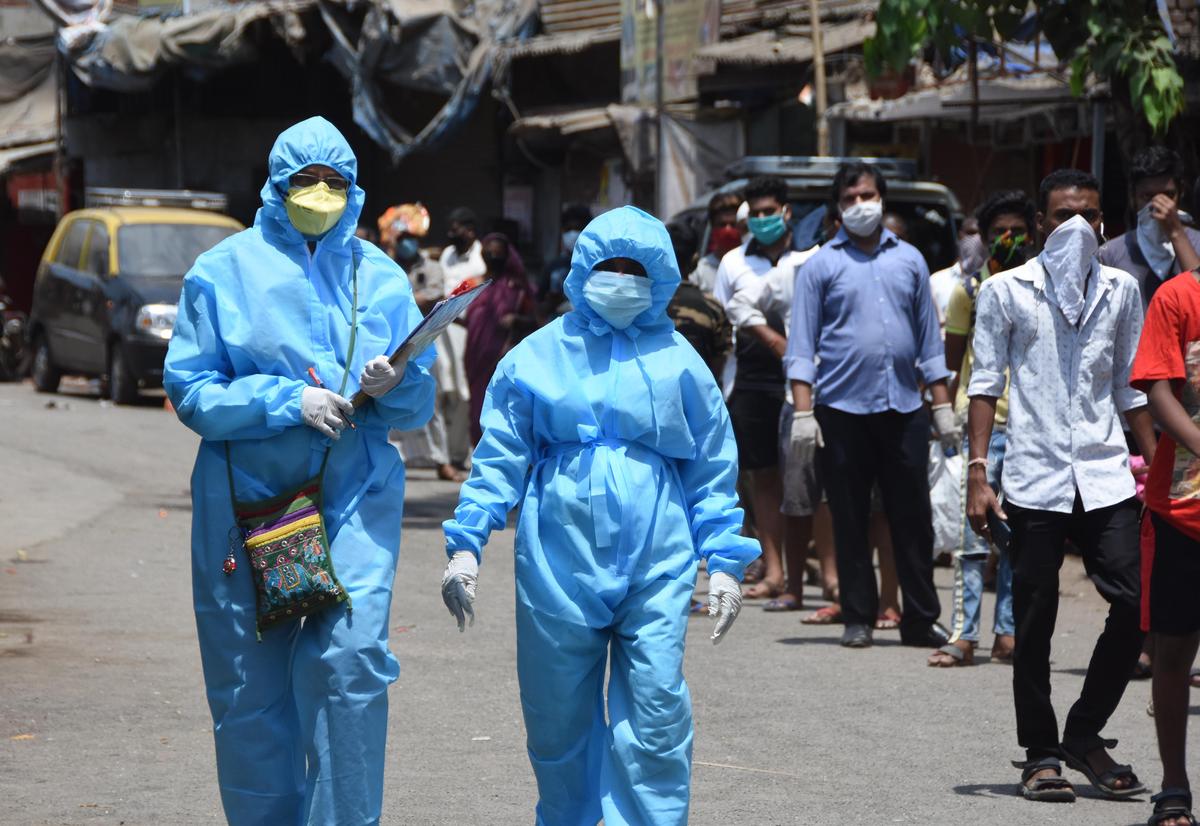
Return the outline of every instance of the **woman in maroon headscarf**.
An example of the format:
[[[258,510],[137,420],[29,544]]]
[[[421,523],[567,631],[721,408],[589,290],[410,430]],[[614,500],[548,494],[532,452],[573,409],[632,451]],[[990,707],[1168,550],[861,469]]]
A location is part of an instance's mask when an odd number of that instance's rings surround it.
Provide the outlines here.
[[[467,339],[464,359],[470,394],[470,423],[472,442],[477,444],[481,437],[480,416],[486,389],[501,358],[526,335],[536,327],[536,293],[526,274],[522,259],[504,234],[494,233],[482,239],[482,251],[487,270],[485,278],[493,283],[472,303],[467,312]]]

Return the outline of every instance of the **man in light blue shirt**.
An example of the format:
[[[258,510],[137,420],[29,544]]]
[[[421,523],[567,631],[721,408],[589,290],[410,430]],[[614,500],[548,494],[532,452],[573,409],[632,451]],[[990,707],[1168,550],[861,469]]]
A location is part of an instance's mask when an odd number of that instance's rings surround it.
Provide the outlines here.
[[[938,648],[948,640],[947,632],[936,621],[941,610],[932,577],[933,530],[927,475],[930,423],[921,398],[921,384],[931,387],[935,425],[945,445],[956,448],[960,439],[946,384],[948,376],[937,316],[930,293],[928,269],[919,251],[881,226],[886,181],[877,168],[854,162],[841,166],[833,182],[830,207],[839,210],[843,226],[834,239],[807,261],[797,275],[785,362],[793,393],[794,413],[790,449],[795,461],[807,461],[817,447],[833,519],[845,630],[842,645],[868,648],[879,601],[868,536],[871,487],[878,480],[892,534],[897,571],[904,599],[900,631],[903,644]]]

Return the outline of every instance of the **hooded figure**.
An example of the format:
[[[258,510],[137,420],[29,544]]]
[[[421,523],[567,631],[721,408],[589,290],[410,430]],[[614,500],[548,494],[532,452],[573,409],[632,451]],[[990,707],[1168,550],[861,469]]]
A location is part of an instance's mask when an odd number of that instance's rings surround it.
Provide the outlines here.
[[[526,338],[502,359],[487,391],[482,417],[483,432],[455,516],[444,525],[449,562],[442,593],[454,614],[471,613],[478,557],[491,532],[504,527],[509,510],[521,503],[516,542],[518,672],[530,757],[540,791],[535,822],[549,826],[649,824],[668,826],[687,823],[692,739],[691,703],[682,672],[685,631],[699,560],[705,559],[710,577],[710,613],[718,612],[717,640],[741,606],[737,582],[758,552],[757,541],[741,536],[742,514],[736,501],[737,456],[727,411],[710,371],[664,313],[681,279],[664,224],[634,207],[623,207],[593,219],[578,238],[565,288],[575,310]],[[603,680],[609,655],[611,668],[606,720]]]
[[[193,475],[192,573],[194,602],[207,696],[213,718],[219,784],[226,816],[230,824],[370,824],[380,819],[388,687],[398,676],[399,665],[388,649],[387,621],[400,538],[405,469],[387,438],[388,428],[418,428],[430,417],[433,403],[432,350],[413,360],[386,393],[371,385],[373,357],[392,352],[421,319],[404,272],[378,248],[353,237],[365,195],[355,184],[357,161],[343,136],[323,118],[312,118],[283,131],[269,154],[269,176],[254,225],[201,255],[186,277],[163,380],[180,419],[202,437]],[[230,446],[232,479],[239,502],[270,498],[317,475],[327,448],[332,446],[324,476],[322,511],[336,573],[352,600],[306,618],[267,628],[256,643],[255,592],[246,560],[228,575],[221,570],[234,526],[225,444]],[[340,220],[318,237],[302,235],[289,217],[288,204],[298,190],[296,172],[316,164],[336,172],[347,199]],[[310,422],[313,401],[342,405],[331,391],[310,386],[308,368],[334,389],[347,374],[344,397],[360,388],[379,394],[353,417],[356,429],[344,429],[334,442]],[[354,351],[348,353],[355,281],[358,307]]]

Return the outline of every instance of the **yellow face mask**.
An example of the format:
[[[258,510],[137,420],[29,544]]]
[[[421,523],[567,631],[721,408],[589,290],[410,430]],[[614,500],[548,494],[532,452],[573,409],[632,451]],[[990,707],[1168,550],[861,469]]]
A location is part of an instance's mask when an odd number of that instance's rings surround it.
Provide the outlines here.
[[[348,192],[333,190],[323,181],[311,186],[290,189],[285,202],[287,214],[292,224],[304,235],[310,237],[321,237],[337,224],[347,206]]]

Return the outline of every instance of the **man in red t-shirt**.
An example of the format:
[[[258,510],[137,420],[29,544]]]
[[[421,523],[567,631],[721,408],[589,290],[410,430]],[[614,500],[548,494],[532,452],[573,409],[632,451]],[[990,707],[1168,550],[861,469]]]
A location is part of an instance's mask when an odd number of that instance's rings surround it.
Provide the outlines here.
[[[1143,524],[1143,626],[1154,634],[1153,692],[1156,728],[1164,771],[1162,792],[1154,797],[1156,824],[1179,826],[1191,825],[1191,798],[1185,764],[1190,672],[1200,641],[1200,409],[1200,281],[1195,273],[1182,273],[1160,286],[1150,304],[1131,375],[1131,385],[1147,394],[1151,412],[1162,433],[1145,489],[1145,502],[1152,514]]]

